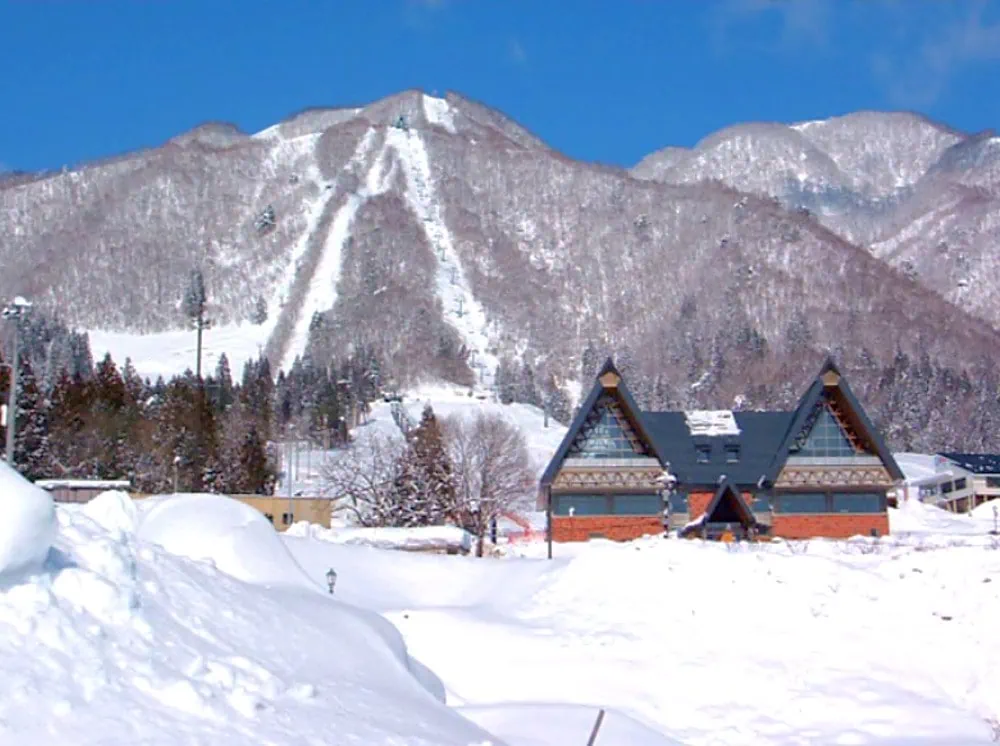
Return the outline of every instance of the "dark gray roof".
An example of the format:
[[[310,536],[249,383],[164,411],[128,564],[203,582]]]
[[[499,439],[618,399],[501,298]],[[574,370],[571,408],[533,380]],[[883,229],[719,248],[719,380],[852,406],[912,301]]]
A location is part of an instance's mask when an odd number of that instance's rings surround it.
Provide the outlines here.
[[[776,451],[780,447],[794,413],[775,411],[739,411],[733,413],[740,431],[740,435],[691,435],[684,412],[643,412],[642,417],[657,446],[657,450],[670,465],[670,471],[683,484],[715,487],[723,474],[733,484],[740,486],[755,486],[760,478],[768,474]],[[727,445],[739,446],[739,460],[734,463],[727,463]],[[709,463],[698,463],[698,445],[710,446]]]
[[[938,454],[951,461],[961,467],[975,474],[1000,474],[1000,454],[976,453],[942,452]]]

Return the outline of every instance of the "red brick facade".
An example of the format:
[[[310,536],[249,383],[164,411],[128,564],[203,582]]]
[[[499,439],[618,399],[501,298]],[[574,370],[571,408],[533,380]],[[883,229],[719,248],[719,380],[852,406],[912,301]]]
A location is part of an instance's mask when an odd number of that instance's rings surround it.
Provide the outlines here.
[[[625,541],[648,535],[663,534],[662,518],[655,516],[608,516],[552,516],[552,539],[556,542],[585,541],[598,534],[610,540]]]
[[[869,514],[806,514],[798,515],[774,514],[771,536],[793,539],[800,539],[817,537],[836,538],[849,538],[856,535],[870,536],[872,530],[876,530],[879,536],[887,535],[889,531],[889,522],[887,512]]]
[[[872,514],[846,514],[840,513],[818,514],[773,514],[769,536],[796,539],[819,537],[832,538],[847,538],[857,535],[870,536],[874,529],[881,536],[889,533],[888,514],[884,512]],[[688,506],[690,519],[694,520],[704,513],[713,497],[711,492],[691,492],[688,497]],[[742,492],[744,499],[751,505],[752,494],[748,492]]]

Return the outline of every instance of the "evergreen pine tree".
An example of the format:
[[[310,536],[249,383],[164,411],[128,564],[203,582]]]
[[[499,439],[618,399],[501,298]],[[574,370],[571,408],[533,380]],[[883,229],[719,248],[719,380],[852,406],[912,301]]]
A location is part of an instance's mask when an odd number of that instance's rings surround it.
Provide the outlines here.
[[[14,457],[14,463],[18,469],[29,481],[52,476],[52,466],[48,432],[47,405],[38,387],[31,364],[26,356],[20,357],[17,399],[17,411]]]
[[[214,400],[217,412],[225,412],[234,402],[233,384],[228,356],[223,352],[220,356],[216,367],[215,378],[216,387],[214,390]]]
[[[423,410],[420,424],[407,435],[408,442],[396,488],[399,507],[399,513],[396,524],[406,526],[438,525],[455,512],[455,479],[440,425],[429,403]]]

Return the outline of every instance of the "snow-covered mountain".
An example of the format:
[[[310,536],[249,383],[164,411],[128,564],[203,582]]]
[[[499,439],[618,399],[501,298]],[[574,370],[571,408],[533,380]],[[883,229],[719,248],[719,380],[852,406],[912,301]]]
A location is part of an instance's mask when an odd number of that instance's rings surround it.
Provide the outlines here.
[[[681,185],[714,179],[741,190],[773,196],[789,208],[807,211],[827,227],[848,240],[861,245],[934,292],[995,325],[1000,324],[1000,310],[991,300],[1000,257],[1000,139],[991,132],[966,135],[911,113],[860,112],[830,119],[789,125],[766,123],[733,126],[707,137],[692,149],[668,148],[646,157],[630,171],[637,177]]]
[[[719,404],[739,398],[747,406],[788,406],[827,350],[835,352],[878,415],[897,412],[901,366],[926,357],[933,374],[925,387],[959,419],[977,412],[1000,418],[1000,407],[944,382],[967,379],[993,388],[990,355],[1000,342],[986,298],[995,253],[987,239],[996,224],[997,162],[993,138],[971,139],[912,115],[867,113],[798,125],[744,124],[711,136],[691,151],[674,148],[652,155],[631,171],[570,160],[500,113],[454,93],[440,98],[410,90],[358,108],[308,110],[253,135],[222,123],[207,123],[156,148],[51,174],[19,175],[0,184],[0,296],[19,292],[89,331],[95,354],[129,355],[144,375],[178,372],[193,364],[194,340],[177,308],[193,266],[205,272],[214,324],[205,337],[207,368],[225,350],[234,368],[264,350],[276,368],[309,351],[322,360],[365,344],[380,351],[390,376],[403,384],[436,379],[488,386],[499,359],[528,360],[545,386],[587,379],[579,361],[585,347],[619,351],[635,379],[649,384],[636,394],[649,406]],[[998,430],[982,419],[956,431],[962,447],[979,447]],[[922,433],[933,411],[909,415],[908,432]],[[899,440],[897,447],[933,447]]]

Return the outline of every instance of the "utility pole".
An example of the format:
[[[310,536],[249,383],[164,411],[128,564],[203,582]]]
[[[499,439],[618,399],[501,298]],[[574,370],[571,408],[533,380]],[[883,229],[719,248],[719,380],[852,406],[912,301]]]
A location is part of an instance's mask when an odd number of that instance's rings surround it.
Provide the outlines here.
[[[8,404],[6,428],[6,462],[12,469],[14,465],[14,450],[16,430],[17,397],[18,371],[18,336],[21,319],[26,315],[32,304],[19,295],[2,310],[2,319],[13,322],[14,331],[13,331],[10,384],[8,395]]]

